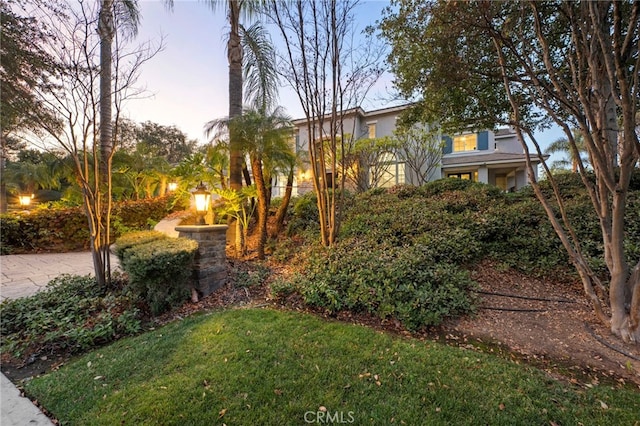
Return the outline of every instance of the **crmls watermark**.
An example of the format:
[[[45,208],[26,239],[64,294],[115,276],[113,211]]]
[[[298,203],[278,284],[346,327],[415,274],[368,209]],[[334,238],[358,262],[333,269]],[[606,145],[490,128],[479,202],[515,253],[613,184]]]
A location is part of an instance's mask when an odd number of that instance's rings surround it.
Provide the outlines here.
[[[333,412],[325,410],[320,410],[318,411],[308,411],[304,413],[304,421],[307,423],[330,424],[349,424],[355,422],[354,411],[343,412],[345,411],[337,411]]]

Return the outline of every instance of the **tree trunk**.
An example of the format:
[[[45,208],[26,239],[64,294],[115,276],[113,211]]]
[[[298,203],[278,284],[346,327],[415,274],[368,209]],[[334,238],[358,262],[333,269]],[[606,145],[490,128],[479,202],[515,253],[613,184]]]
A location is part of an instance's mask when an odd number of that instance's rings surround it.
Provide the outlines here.
[[[276,238],[282,231],[286,217],[287,212],[291,197],[294,177],[294,168],[292,167],[288,174],[286,188],[285,193],[283,197],[282,202],[276,214],[275,223],[270,235],[272,238]]]
[[[108,247],[109,242],[111,198],[111,182],[110,167],[113,149],[112,121],[112,43],[114,35],[113,0],[102,0],[98,25],[98,32],[100,36],[100,102],[99,106],[100,114],[100,152],[98,176],[96,176],[94,206],[95,224],[97,232],[96,239],[92,244],[96,274],[96,279],[101,286],[106,286],[110,278],[110,271]]]
[[[100,39],[100,114],[100,180],[104,182],[108,173],[108,164],[113,149],[112,142],[112,88],[111,84],[112,72],[112,43],[114,35],[114,25],[112,9],[113,5],[113,0],[102,0],[98,28]]]
[[[239,0],[229,0],[229,17],[230,31],[227,49],[229,68],[229,113],[228,115],[230,120],[242,115],[242,99],[243,95],[242,78],[242,49],[239,32],[240,4]],[[241,151],[238,146],[238,141],[234,131],[230,131],[229,137],[230,139],[230,164],[229,183],[231,189],[238,190],[242,189],[242,171],[244,160]]]
[[[248,169],[244,160],[243,158],[242,163],[242,173],[247,187],[252,185],[252,182],[251,175]]]
[[[256,155],[252,155],[251,162],[253,175],[256,186],[258,201],[257,209],[258,217],[258,223],[257,230],[258,234],[257,251],[258,259],[262,260],[265,256],[265,248],[267,236],[268,205],[267,196],[267,190],[262,169],[262,162],[260,157]]]
[[[5,140],[4,135],[0,135],[1,140],[0,143],[0,213],[6,213],[8,209],[7,204],[7,200],[6,185],[4,177],[5,166],[6,162],[6,153]]]

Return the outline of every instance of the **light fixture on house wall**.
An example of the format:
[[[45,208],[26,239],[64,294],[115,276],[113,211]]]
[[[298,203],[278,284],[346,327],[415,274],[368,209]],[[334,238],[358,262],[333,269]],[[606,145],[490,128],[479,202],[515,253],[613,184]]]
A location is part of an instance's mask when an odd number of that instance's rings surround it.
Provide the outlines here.
[[[173,181],[168,184],[168,190],[171,192],[175,191],[177,189],[178,185],[178,183],[174,181]]]
[[[199,217],[197,225],[206,225],[205,216],[207,214],[209,206],[211,199],[211,195],[202,181],[200,183],[192,193],[194,197],[196,211]]]

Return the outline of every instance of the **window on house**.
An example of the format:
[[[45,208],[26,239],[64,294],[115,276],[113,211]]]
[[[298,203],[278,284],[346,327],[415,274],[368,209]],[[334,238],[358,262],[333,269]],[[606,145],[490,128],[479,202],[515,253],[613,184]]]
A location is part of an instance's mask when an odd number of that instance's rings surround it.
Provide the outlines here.
[[[368,123],[368,138],[372,139],[376,138],[376,123]]]
[[[477,134],[468,134],[464,135],[460,135],[453,138],[453,152],[457,152],[472,151],[477,149]]]
[[[462,173],[449,173],[448,172],[447,177],[451,178],[455,178],[464,180],[468,180],[477,181],[478,175],[477,177],[477,172],[464,172]]]
[[[405,183],[405,163],[399,161],[395,155],[390,153],[384,153],[379,160],[379,169],[370,176],[371,179],[370,184],[380,187],[391,187],[396,185]]]

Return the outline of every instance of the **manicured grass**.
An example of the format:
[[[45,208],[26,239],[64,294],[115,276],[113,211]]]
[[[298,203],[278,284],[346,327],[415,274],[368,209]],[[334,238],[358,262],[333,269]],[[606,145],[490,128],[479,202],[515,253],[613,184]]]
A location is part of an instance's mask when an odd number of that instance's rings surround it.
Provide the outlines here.
[[[307,314],[252,308],[197,315],[134,338],[128,338],[82,357],[52,373],[25,383],[26,393],[35,398],[65,425],[215,425],[300,425],[308,423],[399,424],[415,425],[434,424],[548,425],[552,424],[631,425],[640,420],[640,394],[637,390],[600,385],[588,387],[557,382],[540,371],[470,350],[392,336],[361,326],[326,321]]]

